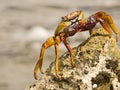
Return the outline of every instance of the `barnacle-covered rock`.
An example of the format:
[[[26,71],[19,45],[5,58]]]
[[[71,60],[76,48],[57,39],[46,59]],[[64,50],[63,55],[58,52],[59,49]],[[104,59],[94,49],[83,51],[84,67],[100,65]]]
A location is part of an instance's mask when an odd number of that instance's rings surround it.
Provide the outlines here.
[[[75,68],[72,69],[71,66],[70,62],[69,53],[67,52],[59,58],[59,74],[61,78],[60,80],[56,79],[55,72],[54,67],[55,69],[54,61],[47,70],[46,73],[40,76],[40,79],[33,84],[29,86],[26,90],[120,90],[120,49],[119,49],[115,39],[113,38],[109,38],[109,36],[107,32],[102,28],[100,28],[91,35],[88,39],[78,46],[74,48],[73,49],[74,60],[75,64]]]

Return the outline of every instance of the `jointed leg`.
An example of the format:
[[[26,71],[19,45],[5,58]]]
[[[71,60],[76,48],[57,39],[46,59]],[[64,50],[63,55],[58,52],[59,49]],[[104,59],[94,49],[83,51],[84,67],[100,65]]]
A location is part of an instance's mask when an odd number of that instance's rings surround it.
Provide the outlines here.
[[[55,45],[54,43],[55,48],[55,52],[56,56],[55,61],[55,72],[58,79],[59,79],[58,71],[59,67],[58,64],[59,52],[59,45],[61,41],[60,37],[62,36],[57,36],[53,39],[55,40]]]
[[[110,28],[106,22],[107,21],[101,18],[100,18],[98,19],[100,23],[103,27],[109,34],[110,39],[112,35],[112,31],[111,33]]]
[[[55,70],[57,78],[59,78],[58,71],[58,66],[59,68],[58,64],[58,60],[59,54],[58,44],[55,44],[55,52],[56,56],[55,61]]]
[[[118,41],[119,37],[119,32],[112,19],[109,15],[106,15],[106,22],[111,28],[116,35],[116,41]]]
[[[71,64],[72,68],[75,66],[74,63],[72,52],[72,47],[71,49],[70,45],[67,43],[66,38],[63,42],[67,49],[68,49],[70,56]]]
[[[102,25],[105,30],[109,33],[109,36],[111,39],[112,33],[110,30],[109,25],[108,27],[107,23],[105,23],[101,22],[100,24]]]
[[[40,70],[40,71],[43,75],[43,72],[41,68],[42,67],[42,63],[44,54],[45,48],[43,43],[43,46],[42,46],[40,55],[39,60],[38,60],[36,65],[34,69],[34,78],[37,79],[37,74],[39,68]]]
[[[39,68],[40,70],[40,72],[43,73],[42,68],[41,70],[42,66],[42,63],[45,49],[46,49],[54,44],[55,42],[53,37],[50,37],[42,46],[39,59],[37,62],[37,63],[34,69],[34,78],[37,79],[37,73]]]

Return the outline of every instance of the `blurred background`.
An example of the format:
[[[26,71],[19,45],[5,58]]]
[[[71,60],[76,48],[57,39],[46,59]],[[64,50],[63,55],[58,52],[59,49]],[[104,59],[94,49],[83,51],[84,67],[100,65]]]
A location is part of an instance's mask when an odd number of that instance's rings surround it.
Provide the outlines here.
[[[112,17],[119,30],[120,28],[120,0],[0,0],[0,90],[22,90],[33,82],[35,81],[33,77],[33,70],[39,56],[40,50],[42,44],[48,37],[53,36],[55,28],[56,28],[59,23],[61,19],[61,16],[64,16],[69,13],[79,9],[83,11],[85,15],[85,17],[87,17],[94,13],[98,11],[104,11],[109,13]],[[68,40],[73,48],[89,37],[89,33],[87,32],[80,32],[82,33],[78,33],[74,36],[68,39]],[[46,50],[44,58],[44,62],[43,67],[44,71],[55,58],[54,50],[53,46]],[[63,44],[60,45],[60,51],[62,55],[65,51],[67,51]],[[119,43],[118,41],[118,45],[120,45]]]

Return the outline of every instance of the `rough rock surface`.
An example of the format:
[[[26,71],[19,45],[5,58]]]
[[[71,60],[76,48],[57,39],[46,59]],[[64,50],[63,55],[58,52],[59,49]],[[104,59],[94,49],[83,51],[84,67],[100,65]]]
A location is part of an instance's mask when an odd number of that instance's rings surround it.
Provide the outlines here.
[[[100,28],[91,35],[90,38],[89,38],[81,44],[73,49],[73,52],[75,64],[75,68],[72,69],[71,66],[70,62],[69,53],[67,52],[59,58],[59,74],[61,78],[60,80],[56,79],[55,74],[54,65],[54,61],[47,70],[45,74],[41,75],[39,80],[34,83],[24,90],[120,90],[120,50],[117,45],[116,40],[113,38],[109,38],[108,33],[102,28]]]

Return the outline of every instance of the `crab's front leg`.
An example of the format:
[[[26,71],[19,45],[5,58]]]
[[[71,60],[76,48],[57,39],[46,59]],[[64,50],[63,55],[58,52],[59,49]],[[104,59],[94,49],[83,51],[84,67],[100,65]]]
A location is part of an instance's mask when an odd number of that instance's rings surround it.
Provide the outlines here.
[[[42,44],[44,45],[42,45],[40,54],[39,59],[37,62],[37,63],[34,69],[34,78],[37,79],[38,79],[37,76],[38,68],[42,74],[43,73],[42,68],[41,70],[42,66],[43,58],[45,50],[46,49],[51,46],[54,45],[55,42],[54,37],[51,37],[47,39],[45,43]]]

